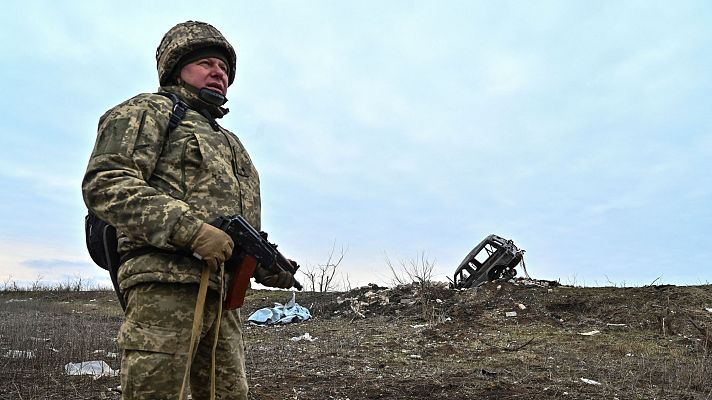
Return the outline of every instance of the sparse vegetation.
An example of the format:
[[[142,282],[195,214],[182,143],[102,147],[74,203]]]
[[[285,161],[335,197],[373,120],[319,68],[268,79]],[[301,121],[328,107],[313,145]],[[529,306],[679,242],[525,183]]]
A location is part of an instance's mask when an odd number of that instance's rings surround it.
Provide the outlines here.
[[[111,286],[98,284],[92,280],[88,280],[79,275],[70,278],[66,278],[62,281],[45,281],[43,275],[38,275],[33,281],[19,282],[10,275],[0,284],[0,292],[45,292],[49,291],[56,292],[62,292],[101,291],[113,290]]]
[[[426,321],[433,322],[444,318],[442,313],[436,306],[432,304],[432,292],[433,284],[432,277],[435,266],[435,262],[427,258],[426,254],[423,250],[416,258],[400,260],[399,267],[395,267],[386,254],[386,264],[391,272],[391,281],[394,286],[415,285],[418,290],[418,301],[423,317]]]
[[[344,258],[347,250],[342,246],[338,254],[335,254],[336,248],[336,244],[334,241],[327,260],[324,264],[318,264],[314,266],[307,266],[303,267],[299,270],[306,278],[305,285],[305,289],[309,291],[313,291],[322,293],[334,290],[336,289],[334,279],[337,269]],[[346,286],[351,286],[347,275],[344,280]]]
[[[635,288],[546,286],[546,282],[491,282],[476,289],[450,290],[443,284],[430,282],[431,305],[435,306],[441,318],[427,318],[418,303],[421,295],[418,282],[387,288],[371,285],[346,292],[298,292],[297,301],[311,310],[314,320],[277,327],[245,326],[251,400],[316,399],[549,399],[712,399],[712,311],[712,287],[708,285],[680,287],[664,285]],[[0,293],[0,399],[119,399],[119,394],[106,389],[118,386],[118,377],[99,378],[67,376],[62,369],[65,363],[100,359],[117,369],[121,360],[107,355],[118,351],[113,339],[123,318],[113,292],[7,291]],[[284,291],[252,290],[248,294],[242,316],[290,297]],[[307,332],[314,338],[314,342],[289,340]],[[359,303],[360,318],[350,306]]]

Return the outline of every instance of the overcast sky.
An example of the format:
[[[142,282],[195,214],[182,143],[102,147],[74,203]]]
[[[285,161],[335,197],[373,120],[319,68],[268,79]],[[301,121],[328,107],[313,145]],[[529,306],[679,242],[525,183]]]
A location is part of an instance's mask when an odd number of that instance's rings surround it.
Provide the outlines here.
[[[585,285],[699,284],[712,281],[712,118],[712,3],[705,1],[332,1],[187,2],[5,1],[0,19],[1,60],[0,135],[0,281],[62,281],[78,277],[102,283],[107,275],[90,261],[84,245],[83,218],[86,211],[79,186],[95,139],[97,120],[105,110],[138,93],[156,91],[155,49],[164,33],[175,24],[192,18],[216,25],[238,50],[237,78],[228,93],[230,113],[221,123],[241,138],[261,175],[263,202],[263,227],[284,253],[307,267],[325,263],[333,246],[346,252],[338,271],[354,285],[390,282],[386,259],[395,264],[424,257],[435,264],[435,278],[444,281],[478,242],[491,232],[510,239],[526,251],[527,268],[532,277]]]

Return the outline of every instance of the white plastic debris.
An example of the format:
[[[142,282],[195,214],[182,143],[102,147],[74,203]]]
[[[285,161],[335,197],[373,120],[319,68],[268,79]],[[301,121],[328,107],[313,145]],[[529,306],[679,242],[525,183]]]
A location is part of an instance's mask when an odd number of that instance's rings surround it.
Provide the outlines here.
[[[8,350],[3,356],[3,357],[8,358],[22,358],[31,359],[35,357],[35,355],[33,351],[29,350]]]
[[[587,332],[579,333],[579,335],[584,336],[592,336],[600,333],[600,331],[596,330],[595,330]]]
[[[412,328],[416,329],[426,327],[429,325],[427,324],[419,324],[415,325],[411,325],[411,329]]]
[[[521,310],[526,310],[527,307],[523,304],[519,303],[517,303],[518,308]]]
[[[105,361],[87,361],[85,362],[73,363],[69,363],[64,366],[65,372],[69,375],[89,375],[96,379],[105,376],[118,376],[118,371],[113,370]]]
[[[97,350],[93,351],[93,354],[101,355],[105,355],[107,357],[112,358],[116,358],[118,357],[118,353],[110,352],[103,350],[99,349],[101,350]]]
[[[513,311],[509,312],[505,312],[505,316],[508,317],[515,317],[517,316],[517,312],[516,311]]]
[[[263,308],[256,311],[248,317],[249,322],[260,325],[287,324],[297,322],[305,321],[311,318],[310,311],[306,308],[299,305],[295,300],[295,294],[293,291],[292,295],[292,299],[284,305],[277,303],[271,308]]]
[[[711,313],[712,313],[712,308],[705,308],[705,310]]]
[[[21,302],[25,302],[29,300],[32,300],[32,298],[29,298],[25,299],[10,299],[4,302],[6,303]]]
[[[409,357],[412,359],[422,359],[422,356],[417,354],[411,354]]]
[[[600,386],[601,384],[601,383],[594,380],[589,379],[581,377],[580,380],[585,383],[592,385],[595,385]]]
[[[311,336],[308,332],[300,336],[290,338],[291,341],[298,341],[305,340],[311,342],[312,342],[317,339],[312,337]]]
[[[608,323],[607,326],[612,327],[626,327],[627,325],[628,324],[618,323]]]

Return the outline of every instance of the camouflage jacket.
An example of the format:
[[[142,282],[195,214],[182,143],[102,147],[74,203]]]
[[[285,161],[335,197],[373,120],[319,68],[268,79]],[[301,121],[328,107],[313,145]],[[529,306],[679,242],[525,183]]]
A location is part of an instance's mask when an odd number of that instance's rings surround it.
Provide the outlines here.
[[[82,185],[83,198],[88,208],[98,216],[116,227],[119,234],[119,253],[124,254],[139,247],[152,246],[165,250],[189,251],[190,244],[200,225],[223,215],[242,214],[256,229],[260,229],[260,200],[259,177],[244,147],[236,136],[216,124],[217,132],[212,128],[209,119],[194,109],[188,109],[180,125],[170,134],[166,135],[172,104],[170,98],[155,94],[140,94],[109,110],[100,118],[96,142]],[[125,262],[119,270],[119,281],[122,289],[144,282],[169,282],[198,283],[203,262],[189,256],[157,252],[134,258]],[[175,93],[189,104],[195,104],[194,95],[181,87],[162,88]],[[217,276],[211,276],[211,287],[216,288]],[[221,116],[220,112],[210,114]]]

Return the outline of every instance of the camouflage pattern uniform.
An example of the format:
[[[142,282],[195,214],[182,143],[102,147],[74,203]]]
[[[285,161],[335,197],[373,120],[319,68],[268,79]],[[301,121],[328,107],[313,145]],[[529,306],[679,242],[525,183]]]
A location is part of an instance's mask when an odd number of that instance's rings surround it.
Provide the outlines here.
[[[222,215],[242,214],[257,230],[260,226],[260,198],[258,174],[240,140],[232,133],[217,125],[215,119],[223,116],[227,110],[199,99],[196,93],[170,80],[179,58],[201,46],[218,45],[226,49],[230,63],[229,82],[234,81],[235,51],[216,29],[209,25],[190,21],[172,28],[161,43],[157,56],[161,90],[174,93],[190,106],[176,130],[166,135],[173,102],[168,97],[155,94],[141,94],[111,109],[100,118],[96,142],[82,185],[84,200],[90,210],[118,229],[120,255],[147,245],[163,250],[135,257],[122,264],[119,270],[120,286],[127,300],[126,319],[119,331],[119,343],[123,349],[121,372],[123,399],[178,399],[189,345],[195,305],[203,262],[189,255],[191,241],[203,222],[209,222]],[[217,399],[247,399],[247,385],[240,317],[237,310],[223,310],[216,355]],[[202,330],[191,370],[191,387],[193,399],[208,399],[211,349],[214,337],[220,278],[213,272],[203,317]],[[225,283],[230,277],[226,271]]]

